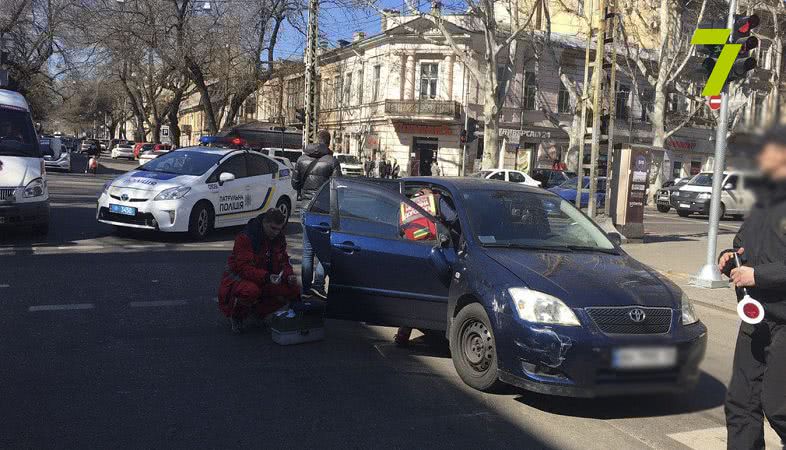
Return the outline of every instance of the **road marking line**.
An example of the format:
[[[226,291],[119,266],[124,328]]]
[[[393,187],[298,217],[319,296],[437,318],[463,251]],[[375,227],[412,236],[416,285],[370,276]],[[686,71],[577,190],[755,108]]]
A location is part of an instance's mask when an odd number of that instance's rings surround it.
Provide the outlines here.
[[[130,302],[129,305],[131,307],[150,307],[173,306],[179,306],[186,305],[188,302],[185,300],[166,300],[164,301],[148,301]]]
[[[74,246],[69,246],[47,247],[40,247],[35,250],[44,250],[53,248],[59,250],[95,250],[104,248],[104,246],[96,245],[72,245]]]
[[[0,284],[0,288],[8,288],[11,286],[8,284]]]
[[[31,306],[28,308],[29,312],[48,311],[73,310],[80,310],[93,309],[95,305],[91,303],[83,303],[81,304],[70,304],[48,305],[41,305]]]

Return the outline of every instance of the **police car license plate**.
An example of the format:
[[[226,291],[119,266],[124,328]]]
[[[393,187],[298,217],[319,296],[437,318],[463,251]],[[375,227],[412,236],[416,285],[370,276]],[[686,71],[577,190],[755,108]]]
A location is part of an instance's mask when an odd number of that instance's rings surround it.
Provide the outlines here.
[[[680,208],[690,208],[690,204],[681,203],[679,204]]]
[[[612,353],[612,367],[616,369],[658,369],[671,368],[675,366],[677,361],[677,349],[674,347],[628,347],[614,349]]]
[[[125,215],[136,216],[137,208],[122,205],[110,204],[110,212]]]

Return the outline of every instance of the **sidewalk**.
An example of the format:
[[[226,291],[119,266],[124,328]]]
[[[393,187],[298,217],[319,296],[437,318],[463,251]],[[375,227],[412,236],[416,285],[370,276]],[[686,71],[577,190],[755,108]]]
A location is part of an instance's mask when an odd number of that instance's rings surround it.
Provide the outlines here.
[[[731,288],[713,289],[706,289],[694,287],[689,284],[690,279],[705,263],[707,247],[707,239],[704,237],[696,240],[683,240],[671,242],[660,242],[628,244],[623,245],[623,249],[634,258],[664,274],[683,289],[693,301],[714,308],[721,308],[736,313],[737,302],[735,293]],[[719,235],[718,240],[718,251],[731,247],[733,235]]]

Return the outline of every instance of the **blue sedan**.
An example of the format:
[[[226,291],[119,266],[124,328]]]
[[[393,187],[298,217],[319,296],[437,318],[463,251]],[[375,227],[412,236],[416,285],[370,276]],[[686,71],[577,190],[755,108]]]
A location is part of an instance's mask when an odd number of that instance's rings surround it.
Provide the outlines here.
[[[548,189],[550,191],[558,195],[564,199],[575,205],[575,203],[577,192],[577,185],[578,177],[572,178],[559,185]],[[598,177],[596,197],[596,204],[599,206],[603,206],[605,202],[606,192],[606,177]],[[582,188],[581,207],[584,208],[588,206],[589,196],[589,177],[584,176],[583,179]]]
[[[696,385],[707,342],[707,332],[684,293],[664,276],[628,256],[619,246],[619,234],[608,235],[566,200],[541,189],[490,180],[422,177],[399,180],[366,180],[337,178],[325,185],[304,210],[303,223],[316,252],[329,274],[328,313],[330,317],[390,326],[404,326],[444,332],[449,341],[455,369],[464,382],[478,390],[493,391],[505,383],[542,393],[584,397],[662,392],[682,392]]]

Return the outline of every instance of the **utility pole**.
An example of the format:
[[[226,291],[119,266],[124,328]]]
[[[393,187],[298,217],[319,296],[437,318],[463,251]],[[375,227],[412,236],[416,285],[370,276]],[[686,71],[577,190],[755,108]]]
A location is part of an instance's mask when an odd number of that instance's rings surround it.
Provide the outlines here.
[[[611,8],[606,14],[609,25],[608,33],[610,34],[609,39],[612,47],[610,57],[610,69],[607,73],[607,78],[609,90],[608,100],[609,106],[607,158],[606,169],[606,184],[604,208],[604,213],[608,220],[611,220],[611,198],[614,192],[612,191],[613,181],[614,141],[614,137],[616,114],[616,65],[617,43],[619,21],[620,17],[617,8],[617,0],[611,0]]]
[[[318,12],[319,4],[318,0],[309,0],[308,30],[305,60],[305,115],[303,134],[303,147],[305,150],[306,145],[317,141],[318,118],[317,91],[317,61],[318,39]]]
[[[698,274],[691,279],[691,283],[699,287],[712,288],[720,288],[728,285],[723,279],[716,263],[717,247],[717,239],[720,217],[720,202],[723,174],[725,167],[725,157],[728,122],[728,107],[729,97],[728,82],[721,92],[721,106],[716,134],[716,141],[713,174],[713,181],[710,205],[710,214],[707,251],[705,265],[699,270]],[[727,29],[734,29],[734,16],[737,6],[737,0],[730,0],[727,22]]]
[[[593,104],[592,137],[590,163],[588,208],[587,213],[590,218],[594,218],[596,211],[596,204],[595,199],[597,188],[597,161],[599,157],[602,109],[602,100],[603,68],[605,49],[606,19],[606,0],[599,0],[598,5],[598,25],[596,33],[595,60],[593,68]],[[577,182],[583,183],[581,176]]]

